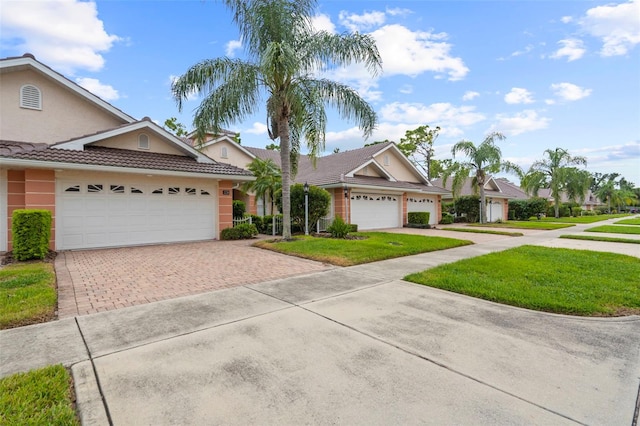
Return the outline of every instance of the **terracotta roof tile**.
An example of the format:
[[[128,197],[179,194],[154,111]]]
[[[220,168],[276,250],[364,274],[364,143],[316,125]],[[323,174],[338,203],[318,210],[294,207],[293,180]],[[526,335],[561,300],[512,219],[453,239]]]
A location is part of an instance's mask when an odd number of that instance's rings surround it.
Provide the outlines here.
[[[157,170],[224,175],[247,176],[252,175],[249,171],[223,163],[199,163],[193,158],[185,156],[128,150],[94,146],[86,146],[84,151],[62,149],[45,146],[39,149],[23,150],[19,152],[7,152],[12,149],[10,143],[0,141],[0,157],[37,161],[119,167],[135,168],[153,170]],[[25,144],[29,145],[41,145],[39,144]]]

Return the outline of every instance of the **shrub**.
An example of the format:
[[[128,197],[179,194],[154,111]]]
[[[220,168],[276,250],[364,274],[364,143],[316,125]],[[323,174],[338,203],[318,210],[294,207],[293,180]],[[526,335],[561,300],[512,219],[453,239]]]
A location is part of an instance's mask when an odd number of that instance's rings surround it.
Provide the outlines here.
[[[479,207],[480,197],[473,195],[469,196],[464,196],[458,197],[455,201],[455,209],[458,214],[466,215],[468,223],[473,223],[478,222],[479,218]]]
[[[52,221],[52,216],[50,211],[46,210],[27,210],[22,209],[13,211],[12,220],[13,250],[13,257],[20,261],[34,259],[44,259],[49,251],[49,245]]]
[[[244,215],[246,211],[246,203],[240,200],[233,200],[233,217],[235,218],[240,217],[244,217]]]
[[[527,220],[532,217],[536,218],[540,215],[547,213],[548,201],[543,198],[536,197],[528,200],[513,200],[509,201],[509,219],[514,220]]]
[[[429,223],[430,216],[430,212],[409,212],[408,215],[408,222],[409,224],[413,224],[428,225]]]
[[[263,217],[256,215],[251,214],[253,215],[250,215],[252,223],[254,224],[259,233],[264,233],[264,230]]]
[[[598,214],[595,211],[591,210],[586,210],[582,212],[583,217],[584,216],[595,216]]]
[[[352,225],[345,223],[341,216],[337,216],[326,230],[331,234],[332,238],[345,238],[352,229]],[[357,230],[357,224],[356,227]]]
[[[454,216],[449,213],[443,213],[442,218],[439,223],[442,224],[452,224],[454,221]]]
[[[358,225],[356,224],[349,224],[349,232],[357,232],[358,230]]]
[[[581,216],[581,212],[584,210],[580,207],[572,207],[571,209],[571,213],[573,217],[577,217]]]
[[[312,230],[319,219],[328,215],[331,201],[331,195],[325,189],[311,185],[309,186],[308,201],[309,202],[308,211],[309,228]],[[304,186],[301,184],[293,184],[290,190],[291,204],[291,212],[292,232],[299,231],[304,231],[305,219],[305,201]],[[279,210],[282,211],[282,198],[281,194],[276,201]]]
[[[246,223],[244,223],[232,228],[226,228],[222,230],[220,237],[223,240],[231,240],[250,239],[259,234],[255,225]]]

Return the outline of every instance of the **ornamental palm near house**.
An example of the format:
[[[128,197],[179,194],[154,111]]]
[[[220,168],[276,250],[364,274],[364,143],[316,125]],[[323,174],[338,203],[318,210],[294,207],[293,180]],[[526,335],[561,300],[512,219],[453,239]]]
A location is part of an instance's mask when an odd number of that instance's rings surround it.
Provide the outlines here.
[[[137,120],[28,55],[0,60],[0,206],[0,251],[12,250],[10,217],[15,209],[49,209],[54,217],[50,248],[57,250],[200,240],[219,238],[220,230],[232,226],[232,188],[254,179],[249,171],[214,160],[200,153],[183,140],[166,131],[147,118]]]

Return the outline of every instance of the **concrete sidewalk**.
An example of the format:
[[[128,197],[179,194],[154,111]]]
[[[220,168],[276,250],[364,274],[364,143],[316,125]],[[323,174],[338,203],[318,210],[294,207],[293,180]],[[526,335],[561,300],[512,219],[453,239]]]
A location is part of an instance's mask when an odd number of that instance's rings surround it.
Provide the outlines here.
[[[461,259],[526,244],[550,245],[557,235],[581,231],[581,226],[363,265],[256,284],[0,332],[0,376],[59,362],[72,367],[82,424],[471,424],[633,424],[640,380],[640,318],[579,318],[535,312],[501,305],[401,281],[406,274]],[[592,249],[603,249],[599,243],[590,243]]]

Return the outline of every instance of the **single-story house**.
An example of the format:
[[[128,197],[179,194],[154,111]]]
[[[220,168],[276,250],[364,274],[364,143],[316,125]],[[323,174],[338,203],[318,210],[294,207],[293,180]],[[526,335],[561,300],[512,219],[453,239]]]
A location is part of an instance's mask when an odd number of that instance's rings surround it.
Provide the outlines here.
[[[499,178],[489,177],[484,186],[486,201],[486,218],[488,222],[504,221],[508,219],[508,206],[509,200],[516,199],[528,199],[529,197],[523,190],[516,185],[503,178]],[[473,178],[470,177],[464,180],[459,196],[479,195],[479,192],[472,185]],[[441,178],[432,180],[432,184],[446,189],[451,190],[452,178],[450,178],[444,183]],[[448,203],[453,201],[453,196],[450,192],[443,200]]]
[[[386,142],[348,151],[335,153],[317,158],[315,164],[306,156],[300,156],[297,175],[293,178],[295,183],[314,185],[326,189],[331,195],[330,217],[340,216],[363,230],[400,227],[407,223],[408,213],[419,211],[430,212],[430,224],[437,224],[441,218],[441,198],[450,194],[448,190],[433,185],[403,154],[393,142]],[[271,159],[280,167],[280,153],[276,151],[239,145],[235,142],[231,133],[223,132],[223,135],[208,135],[202,147],[201,152],[218,161],[226,161],[239,167],[246,167],[254,158]],[[246,200],[252,212],[261,211],[257,208],[263,201]]]
[[[580,207],[584,210],[588,211],[592,211],[599,207],[606,206],[606,203],[602,203],[593,193],[591,190],[588,190],[583,200],[578,199],[577,202],[582,204]],[[551,188],[541,188],[538,192],[538,197],[545,198],[553,205],[555,201],[551,193]],[[565,203],[569,202],[569,199],[565,193],[560,194],[560,199],[561,203]]]
[[[227,163],[213,160],[146,118],[137,120],[38,61],[30,53],[20,57],[0,59],[0,207],[0,251],[12,250],[11,217],[15,209],[46,209],[51,211],[54,219],[50,248],[55,250],[118,246],[200,240],[217,238],[222,229],[232,226],[233,186],[254,179],[250,172]]]

